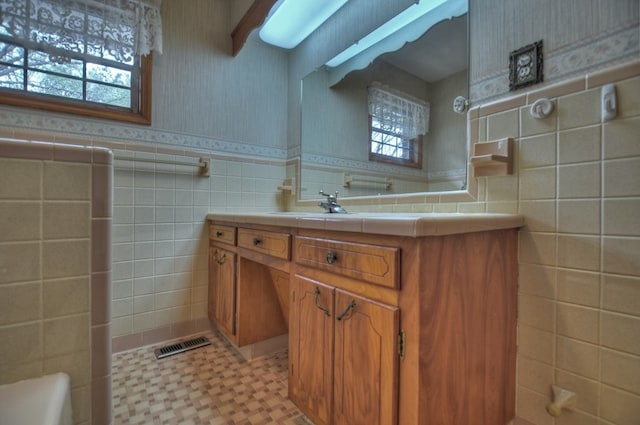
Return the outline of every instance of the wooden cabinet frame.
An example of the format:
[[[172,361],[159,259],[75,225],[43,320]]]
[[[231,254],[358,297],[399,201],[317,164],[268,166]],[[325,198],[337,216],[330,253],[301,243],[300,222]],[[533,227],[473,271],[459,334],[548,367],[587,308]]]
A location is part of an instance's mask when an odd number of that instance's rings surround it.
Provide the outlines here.
[[[232,248],[238,254],[239,274],[247,273],[281,288],[266,304],[280,306],[284,318],[289,318],[290,396],[316,424],[385,425],[505,425],[515,417],[515,376],[517,277],[517,228],[512,228],[461,234],[415,237],[392,236],[248,224],[243,223],[241,227],[292,235],[291,261],[274,257],[242,247]],[[348,265],[340,269],[313,264],[323,259],[322,252],[302,258],[297,251],[297,239],[333,241],[313,247],[366,247],[361,252],[397,252],[391,263],[397,266],[398,282],[390,285],[364,281],[369,275],[359,271],[363,264],[360,260],[350,259]],[[380,329],[383,324],[393,330],[376,331],[392,346],[393,355],[377,356],[381,365],[379,369],[392,373],[380,378],[385,396],[375,396],[381,408],[376,416],[357,415],[363,408],[376,402],[359,395],[358,385],[371,379],[354,382],[354,376],[373,373],[375,362],[354,366],[353,359],[376,350],[362,348],[374,345],[371,329]],[[335,318],[347,310],[346,317],[352,318],[353,310],[346,309],[354,299],[358,310],[366,305],[367,321],[346,320],[337,326]],[[283,287],[288,287],[290,296],[288,304],[281,299]],[[400,358],[398,334],[402,336],[404,356]],[[238,303],[242,303],[244,295],[238,295]],[[318,371],[308,365],[321,365]],[[359,341],[355,346],[344,341]],[[317,298],[314,287],[321,288]],[[272,269],[279,277],[274,280]],[[258,332],[256,338],[265,337]]]
[[[209,318],[228,339],[238,347],[242,347],[288,333],[288,290],[289,272],[288,249],[286,260],[239,246],[241,239],[236,237],[237,229],[232,223],[210,225]]]

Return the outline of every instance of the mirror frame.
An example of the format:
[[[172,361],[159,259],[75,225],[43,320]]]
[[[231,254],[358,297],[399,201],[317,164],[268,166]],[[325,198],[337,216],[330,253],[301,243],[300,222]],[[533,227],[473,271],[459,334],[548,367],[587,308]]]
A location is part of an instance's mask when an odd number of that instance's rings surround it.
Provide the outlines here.
[[[358,196],[343,198],[339,198],[339,203],[343,206],[376,206],[416,204],[435,204],[465,202],[475,202],[479,200],[479,187],[477,178],[473,176],[473,169],[469,158],[474,144],[479,142],[479,107],[473,107],[467,113],[467,151],[466,155],[467,173],[467,185],[465,190],[435,192],[421,192],[402,194]],[[303,189],[300,184],[295,184],[295,207],[300,208],[317,207],[319,199],[301,199],[301,193]],[[296,171],[295,181],[300,183],[301,169],[301,157],[294,158]]]

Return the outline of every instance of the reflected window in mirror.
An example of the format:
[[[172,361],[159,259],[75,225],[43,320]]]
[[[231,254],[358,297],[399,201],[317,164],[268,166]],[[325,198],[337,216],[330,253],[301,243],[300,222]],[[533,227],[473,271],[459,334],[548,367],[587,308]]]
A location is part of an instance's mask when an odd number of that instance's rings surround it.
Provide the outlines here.
[[[422,142],[423,136],[428,131],[429,109],[429,104],[419,99],[398,91],[389,89],[376,83],[368,88],[368,99],[370,146],[369,159],[373,161],[386,162],[418,168],[422,167]]]
[[[413,138],[408,138],[402,134],[402,129],[386,126],[374,116],[369,115],[370,141],[370,145],[369,160],[374,161],[392,163],[417,168],[422,168],[422,146],[423,136],[419,135]]]

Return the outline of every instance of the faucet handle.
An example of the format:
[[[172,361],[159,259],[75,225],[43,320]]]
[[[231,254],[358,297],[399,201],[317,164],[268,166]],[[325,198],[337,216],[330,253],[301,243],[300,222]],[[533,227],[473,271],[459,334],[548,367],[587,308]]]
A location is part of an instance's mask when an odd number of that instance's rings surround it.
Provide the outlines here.
[[[321,189],[319,192],[320,195],[325,196],[326,196],[328,201],[331,202],[337,202],[339,192],[335,190],[335,194],[328,194],[324,192],[325,191]]]

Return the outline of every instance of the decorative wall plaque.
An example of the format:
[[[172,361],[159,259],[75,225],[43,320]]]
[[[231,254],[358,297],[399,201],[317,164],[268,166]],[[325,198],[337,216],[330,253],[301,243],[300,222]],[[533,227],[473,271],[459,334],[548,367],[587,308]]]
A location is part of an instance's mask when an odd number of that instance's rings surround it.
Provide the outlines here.
[[[543,52],[542,54],[543,41],[541,40],[532,44],[525,46],[510,53],[509,80],[509,89],[512,91],[534,84],[538,83],[543,81]]]

